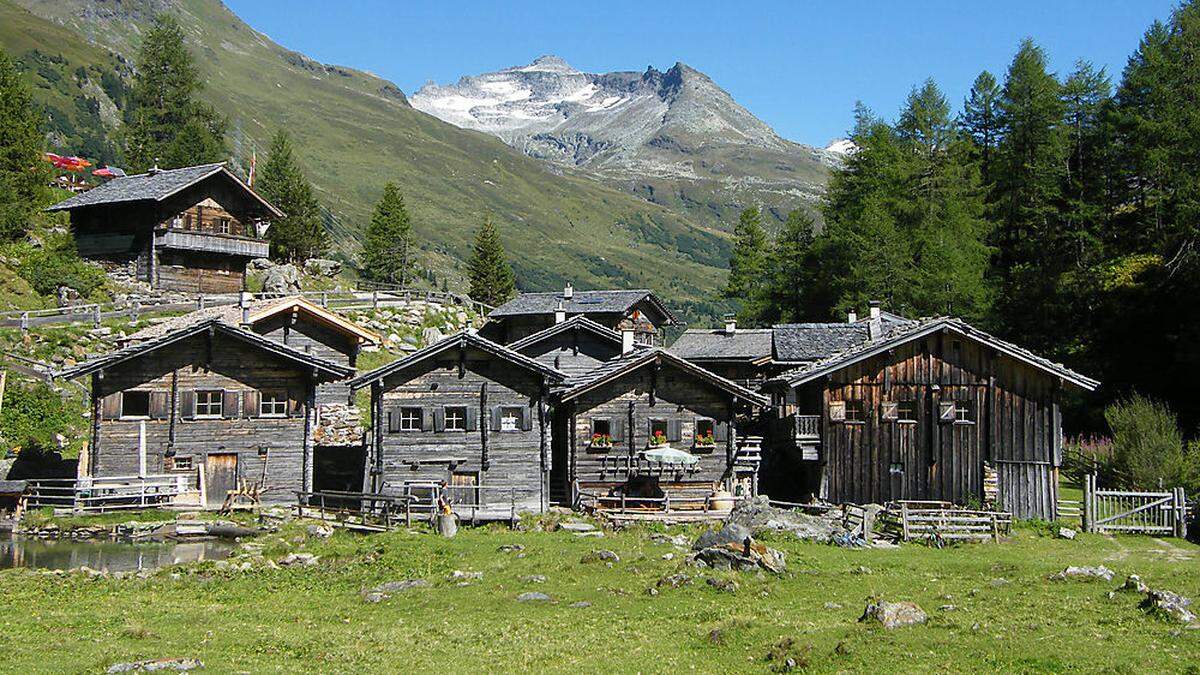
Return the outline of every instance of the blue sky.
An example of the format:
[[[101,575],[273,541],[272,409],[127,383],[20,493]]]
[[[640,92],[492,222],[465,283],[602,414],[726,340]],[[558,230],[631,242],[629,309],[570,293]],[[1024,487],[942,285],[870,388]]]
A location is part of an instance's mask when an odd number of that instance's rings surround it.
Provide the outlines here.
[[[641,1],[471,2],[466,0],[416,3],[397,0],[225,0],[248,23],[281,44],[320,60],[368,70],[391,80],[409,94],[430,79],[443,84],[459,77],[527,63],[542,54],[556,54],[584,71],[643,70],[649,65],[664,70],[680,60],[708,74],[739,102],[790,140],[819,145],[844,134],[851,124],[853,104],[860,99],[883,116],[893,117],[912,86],[932,76],[957,106],[981,68],[1002,76],[1020,39],[1028,35],[1048,50],[1055,70],[1065,74],[1079,57],[1108,68],[1115,81],[1151,21],[1168,17],[1175,0],[1028,0],[885,2],[815,1],[771,2]]]

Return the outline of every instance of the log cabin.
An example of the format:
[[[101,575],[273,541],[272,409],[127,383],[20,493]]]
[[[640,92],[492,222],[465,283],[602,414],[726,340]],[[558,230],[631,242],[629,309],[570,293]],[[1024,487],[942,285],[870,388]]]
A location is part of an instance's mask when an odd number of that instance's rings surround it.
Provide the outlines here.
[[[209,507],[220,507],[231,490],[253,489],[264,503],[285,503],[295,500],[295,492],[312,490],[314,433],[317,423],[316,391],[321,384],[350,377],[354,369],[286,345],[249,330],[210,318],[64,369],[56,375],[71,379],[90,376],[91,432],[87,477],[141,476],[175,472],[193,476]]]
[[[916,320],[886,319],[873,308],[864,338],[768,380],[761,391],[770,394],[775,413],[765,458],[772,495],[783,499],[819,498],[835,502],[880,503],[895,500],[934,500],[980,505],[989,499],[987,483],[995,483],[997,505],[1019,517],[1053,520],[1057,515],[1058,470],[1062,462],[1061,402],[1068,388],[1092,392],[1100,383],[975,328],[958,319],[944,317]]]
[[[643,344],[663,345],[665,327],[677,324],[678,320],[654,293],[646,289],[577,291],[569,284],[560,292],[522,293],[489,313],[485,325],[479,329],[482,336],[503,344],[509,344],[550,327],[566,318],[580,315],[613,330],[633,329],[636,341]]]
[[[458,514],[480,520],[507,519],[516,511],[543,512],[549,505],[550,388],[566,379],[564,372],[466,330],[446,338],[397,361],[362,374],[349,382],[353,391],[370,387],[372,421],[369,491],[390,495],[422,494],[431,485],[446,484]]]
[[[80,256],[100,262],[111,273],[122,273],[154,288],[192,293],[229,293],[243,290],[246,264],[250,259],[268,257],[269,245],[264,238],[270,221],[284,215],[242,182],[222,163],[166,170],[153,169],[147,173],[117,178],[65,200],[47,210],[68,212]]]
[[[626,341],[627,352],[584,373],[571,376],[556,393],[552,457],[552,491],[556,500],[578,506],[582,499],[617,496],[660,499],[669,494],[677,498],[677,507],[686,499],[703,499],[723,488],[746,495],[756,493],[758,464],[757,447],[751,456],[740,451],[738,420],[769,403],[760,395],[658,347],[635,345],[631,338]]]
[[[558,313],[557,323],[550,327],[506,345],[511,349],[552,367],[570,376],[586,372],[623,353],[623,336],[633,337],[633,331],[622,333],[601,325],[581,314],[566,319],[564,313]],[[624,349],[633,347],[629,344]]]

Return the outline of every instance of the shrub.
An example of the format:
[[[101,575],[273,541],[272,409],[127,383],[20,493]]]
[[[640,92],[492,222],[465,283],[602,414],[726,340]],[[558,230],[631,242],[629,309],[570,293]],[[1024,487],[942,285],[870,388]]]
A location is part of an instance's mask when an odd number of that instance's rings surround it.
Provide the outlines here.
[[[79,426],[82,420],[82,410],[72,404],[75,400],[65,398],[45,383],[27,385],[15,384],[10,377],[8,387],[4,395],[3,407],[0,413],[0,434],[9,446],[18,446],[24,448],[56,448],[58,443],[57,433],[70,438],[72,424]]]
[[[66,286],[74,289],[83,297],[90,297],[105,285],[106,277],[102,269],[86,262],[78,256],[73,237],[67,233],[48,235],[44,246],[39,249],[33,249],[22,253],[18,274],[29,282],[38,293],[49,296],[55,296],[59,287]]]
[[[1148,489],[1186,485],[1197,472],[1197,465],[1200,461],[1200,453],[1185,448],[1175,415],[1166,405],[1136,394],[1106,407],[1105,417],[1113,433],[1113,462],[1118,483],[1128,487]]]
[[[1086,475],[1097,473],[1102,485],[1112,485],[1116,480],[1117,471],[1114,445],[1111,438],[1095,436],[1071,438],[1066,442],[1063,460],[1063,474],[1074,482],[1082,484]]]

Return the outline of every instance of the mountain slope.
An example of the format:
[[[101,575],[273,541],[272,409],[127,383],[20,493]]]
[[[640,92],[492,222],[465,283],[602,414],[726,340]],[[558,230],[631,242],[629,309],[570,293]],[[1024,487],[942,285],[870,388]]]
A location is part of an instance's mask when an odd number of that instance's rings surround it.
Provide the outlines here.
[[[665,72],[650,68],[643,72],[583,73],[555,56],[544,56],[527,65],[464,78],[451,85],[426,84],[411,97],[412,105],[455,125],[492,134],[529,155],[582,174],[596,177],[649,200],[681,208],[704,220],[730,222],[737,209],[758,204],[780,215],[797,206],[812,205],[822,193],[829,167],[837,162],[835,154],[782,139],[704,74],[679,62]]]
[[[322,198],[336,217],[331,225],[340,249],[351,255],[385,181],[396,180],[406,197],[427,262],[437,275],[458,284],[473,233],[485,212],[490,211],[497,221],[523,289],[550,290],[571,279],[578,286],[651,287],[678,301],[688,316],[721,312],[710,300],[723,277],[729,246],[726,234],[584,178],[557,175],[489,135],[463,130],[412,108],[396,85],[361,71],[322,64],[283,48],[248,26],[216,0],[20,0],[33,13],[113,53],[135,55],[142,30],[156,12],[171,11],[179,18],[207,84],[204,97],[229,119],[232,149],[238,162],[247,162],[253,148],[265,148],[268,137],[280,126],[291,130],[299,155]],[[0,45],[8,49],[20,39],[6,22],[0,26]],[[38,47],[55,54],[59,44]]]

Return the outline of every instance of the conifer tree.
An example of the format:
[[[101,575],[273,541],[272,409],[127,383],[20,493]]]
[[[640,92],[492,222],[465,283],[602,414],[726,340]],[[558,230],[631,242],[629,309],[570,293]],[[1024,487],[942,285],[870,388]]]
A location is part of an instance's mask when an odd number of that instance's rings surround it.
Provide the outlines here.
[[[320,207],[311,184],[307,181],[294,156],[289,135],[283,129],[275,134],[255,187],[259,194],[285,213],[285,217],[274,221],[268,231],[272,259],[296,263],[325,254],[329,247],[329,236],[324,226]]]
[[[468,263],[469,279],[469,294],[472,299],[494,307],[502,304],[512,298],[516,292],[514,275],[505,253],[501,239],[490,215],[487,215],[476,234],[472,256]]]
[[[814,258],[815,224],[811,216],[803,210],[795,209],[789,213],[771,246],[769,260],[767,297],[759,321],[764,324],[785,321],[802,321],[813,312],[812,304],[817,291],[814,273],[817,262]]]
[[[43,203],[48,175],[42,155],[44,143],[28,91],[20,80],[15,65],[4,51],[0,49],[0,240],[11,240],[23,234],[29,228],[29,220],[35,210]]]
[[[377,204],[366,232],[361,260],[364,277],[374,281],[405,286],[411,280],[414,260],[414,241],[410,219],[401,193],[395,183],[389,182],[384,186],[383,196]]]
[[[964,103],[960,123],[968,137],[973,141],[979,159],[981,180],[984,186],[990,185],[992,179],[991,172],[995,151],[999,140],[998,117],[998,109],[1001,90],[993,75],[985,69],[976,78]]]
[[[743,320],[752,322],[756,320],[762,308],[766,286],[768,255],[768,238],[762,223],[761,214],[757,208],[751,207],[743,210],[734,229],[734,245],[730,261],[730,269],[724,293],[727,298],[738,300],[741,304],[740,316]]]
[[[184,34],[180,25],[172,16],[164,14],[157,17],[143,40],[137,59],[137,69],[131,91],[130,120],[126,128],[126,156],[133,170],[144,170],[156,164],[164,169],[225,160],[229,156],[224,142],[225,120],[211,108],[196,99],[203,87],[200,75],[184,42]]]

